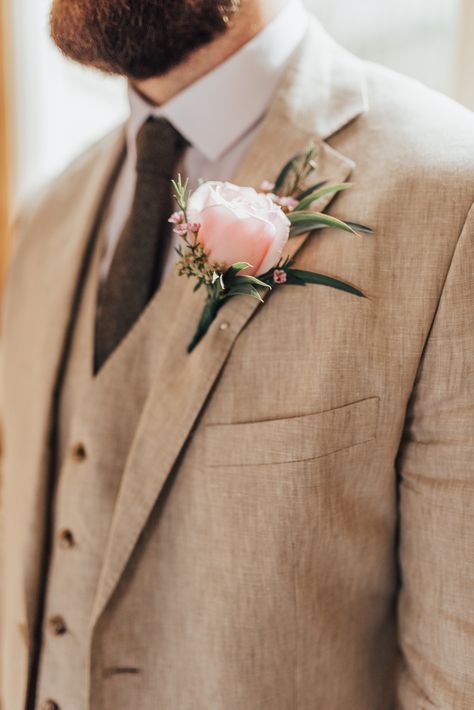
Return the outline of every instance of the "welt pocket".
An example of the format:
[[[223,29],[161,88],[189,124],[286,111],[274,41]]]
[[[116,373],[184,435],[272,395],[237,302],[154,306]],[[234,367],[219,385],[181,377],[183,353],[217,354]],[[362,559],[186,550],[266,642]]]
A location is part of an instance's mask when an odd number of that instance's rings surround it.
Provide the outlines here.
[[[274,464],[310,460],[368,441],[375,438],[377,425],[379,397],[371,397],[335,408],[315,413],[292,417],[252,422],[225,424],[207,424],[204,434],[205,462],[207,466]]]

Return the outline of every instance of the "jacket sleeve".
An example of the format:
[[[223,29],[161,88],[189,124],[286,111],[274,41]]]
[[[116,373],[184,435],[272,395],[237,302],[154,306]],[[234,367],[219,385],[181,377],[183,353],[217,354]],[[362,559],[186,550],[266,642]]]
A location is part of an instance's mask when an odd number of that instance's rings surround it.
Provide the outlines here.
[[[0,294],[0,413],[0,710],[3,710],[3,680],[2,675],[3,663],[2,655],[5,649],[3,635],[4,608],[3,599],[5,581],[4,568],[4,546],[5,542],[4,535],[4,468],[3,464],[4,454],[4,427],[5,409],[4,386],[6,374],[4,370],[4,344],[3,321],[3,302],[5,291],[5,284],[3,284],[3,288]],[[10,260],[20,240],[19,236],[22,230],[24,218],[28,212],[26,204],[23,209],[18,211],[13,222],[8,230],[12,237]]]
[[[407,414],[404,435],[398,458],[400,505],[400,540],[399,555],[401,582],[398,610],[399,642],[402,660],[397,683],[398,708],[402,710],[441,709],[472,710],[474,706],[474,209],[473,205],[457,244],[422,359]]]

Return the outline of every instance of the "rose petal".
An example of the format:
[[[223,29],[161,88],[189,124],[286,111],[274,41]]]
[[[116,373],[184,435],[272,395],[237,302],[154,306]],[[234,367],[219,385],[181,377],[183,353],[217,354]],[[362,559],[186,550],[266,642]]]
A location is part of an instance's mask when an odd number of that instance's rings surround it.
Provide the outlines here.
[[[201,227],[198,238],[213,261],[224,263],[229,267],[234,263],[244,261],[252,265],[242,273],[253,275],[258,272],[261,264],[275,240],[275,229],[271,223],[255,217],[237,218],[229,208],[217,205],[206,209],[201,214]]]
[[[246,261],[253,265],[246,272],[252,274],[262,274],[278,263],[289,236],[290,223],[280,206],[274,203],[272,196],[260,193],[250,187],[241,187],[228,182],[205,182],[190,197],[187,207],[187,214],[189,222],[201,224],[199,239],[204,245],[212,260],[224,263],[229,266],[237,261]]]

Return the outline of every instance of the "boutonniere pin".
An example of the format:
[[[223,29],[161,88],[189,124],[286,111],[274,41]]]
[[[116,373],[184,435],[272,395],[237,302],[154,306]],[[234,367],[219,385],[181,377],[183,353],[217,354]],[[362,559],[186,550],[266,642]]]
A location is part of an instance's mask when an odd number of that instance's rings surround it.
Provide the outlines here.
[[[183,240],[177,250],[179,257],[177,268],[179,274],[196,279],[195,291],[203,286],[207,291],[207,299],[195,333],[188,347],[188,353],[193,350],[205,334],[222,306],[229,298],[245,295],[263,301],[263,295],[272,289],[288,285],[318,284],[339,289],[363,298],[363,292],[349,284],[326,275],[294,268],[294,260],[281,258],[288,238],[326,227],[332,227],[358,236],[360,232],[372,233],[370,229],[361,225],[339,219],[312,209],[313,203],[328,194],[335,194],[351,188],[351,183],[330,185],[319,183],[303,191],[300,186],[315,168],[314,150],[311,146],[304,155],[295,156],[284,166],[274,183],[265,181],[258,191],[250,187],[242,187],[226,182],[204,182],[192,193],[180,175],[173,185],[178,210],[168,219],[174,226],[174,230]]]

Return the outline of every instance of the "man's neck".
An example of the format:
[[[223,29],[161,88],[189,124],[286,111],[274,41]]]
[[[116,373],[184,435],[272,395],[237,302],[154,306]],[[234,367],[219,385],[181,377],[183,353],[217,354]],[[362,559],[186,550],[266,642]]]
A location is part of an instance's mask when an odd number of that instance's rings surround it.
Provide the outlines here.
[[[195,51],[179,65],[171,70],[167,74],[134,83],[134,88],[153,104],[160,105],[168,101],[181,91],[218,66],[231,56],[263,29],[282,9],[286,4],[287,0],[242,0],[241,7],[226,32],[218,37],[211,43]]]

